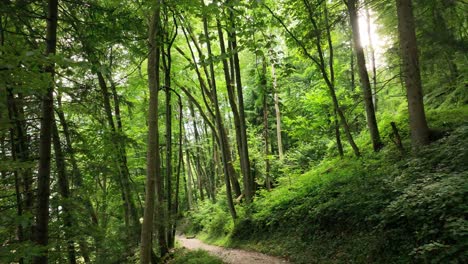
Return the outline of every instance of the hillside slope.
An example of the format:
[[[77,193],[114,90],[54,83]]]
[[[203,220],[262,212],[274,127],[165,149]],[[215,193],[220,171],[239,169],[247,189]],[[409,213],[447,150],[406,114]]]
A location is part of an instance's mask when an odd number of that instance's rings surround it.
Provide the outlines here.
[[[371,153],[362,158],[326,159],[313,169],[289,183],[285,181],[277,188],[270,192],[262,191],[248,213],[244,212],[247,217],[234,225],[223,219],[222,203],[204,207],[190,216],[193,231],[202,233],[202,238],[211,242],[228,246],[247,248],[287,257],[297,263],[466,263],[468,259],[468,180],[468,126],[466,110],[460,109],[447,112],[433,111],[430,115],[433,126],[437,128],[437,140],[414,155],[401,155],[392,145],[377,154]]]

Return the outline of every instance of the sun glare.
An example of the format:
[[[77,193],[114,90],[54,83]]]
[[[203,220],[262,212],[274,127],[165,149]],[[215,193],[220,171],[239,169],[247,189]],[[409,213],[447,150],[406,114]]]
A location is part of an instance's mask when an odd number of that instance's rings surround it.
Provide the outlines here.
[[[372,44],[374,51],[376,63],[377,68],[385,64],[383,53],[385,52],[385,48],[388,42],[386,38],[379,35],[378,30],[379,25],[375,20],[375,13],[370,9],[367,17],[366,10],[361,10],[358,15],[359,15],[358,19],[360,30],[360,36],[361,44],[366,51],[370,51],[370,44]]]

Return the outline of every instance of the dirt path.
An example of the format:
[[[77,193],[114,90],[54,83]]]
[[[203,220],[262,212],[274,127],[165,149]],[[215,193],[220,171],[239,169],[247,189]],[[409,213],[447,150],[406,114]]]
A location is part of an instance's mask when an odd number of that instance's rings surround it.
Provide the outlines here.
[[[202,249],[208,252],[213,255],[220,257],[223,261],[229,264],[285,264],[289,263],[288,261],[275,257],[270,256],[256,252],[249,251],[237,249],[224,248],[222,247],[205,244],[205,243],[195,238],[187,238],[183,236],[177,236],[177,240],[179,241],[182,246],[190,250],[197,249]]]

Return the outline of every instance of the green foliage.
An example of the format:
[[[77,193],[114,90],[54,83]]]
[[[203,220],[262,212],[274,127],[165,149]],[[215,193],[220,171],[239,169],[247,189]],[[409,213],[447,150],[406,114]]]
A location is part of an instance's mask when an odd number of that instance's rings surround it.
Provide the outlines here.
[[[280,186],[272,191],[262,190],[251,208],[251,214],[237,222],[225,243],[231,246],[245,247],[273,254],[287,256],[298,263],[406,263],[411,261],[418,263],[464,263],[467,259],[468,234],[466,221],[468,189],[467,181],[468,159],[465,143],[468,139],[468,128],[466,122],[466,108],[450,110],[431,110],[428,115],[435,130],[445,131],[445,136],[413,156],[401,157],[393,147],[387,147],[379,153],[370,153],[361,159],[344,158],[327,158],[305,174],[280,180]],[[393,116],[394,120],[401,125],[401,130],[406,132],[404,117]]]
[[[218,198],[224,200],[215,204],[207,200],[200,204],[199,205],[197,210],[187,212],[186,217],[189,223],[183,231],[188,234],[195,234],[203,231],[204,232],[208,233],[210,237],[216,237],[225,236],[230,233],[233,227],[233,222],[226,205],[224,201],[225,197],[221,196]]]
[[[223,264],[224,262],[219,258],[211,255],[206,252],[207,251],[201,250],[189,251],[181,249],[180,250],[176,250],[174,259],[170,260],[167,264]]]

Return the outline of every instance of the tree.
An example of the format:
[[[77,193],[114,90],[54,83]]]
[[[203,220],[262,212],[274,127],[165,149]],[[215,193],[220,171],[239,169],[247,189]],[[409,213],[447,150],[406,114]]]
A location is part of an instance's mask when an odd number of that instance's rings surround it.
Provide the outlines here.
[[[157,194],[157,213],[160,214],[162,210],[163,195],[162,182],[162,176],[160,172],[159,135],[158,124],[158,93],[160,85],[160,76],[159,72],[160,60],[160,44],[157,38],[161,36],[160,21],[160,16],[161,2],[157,1],[150,19],[148,41],[149,54],[148,55],[148,83],[150,95],[148,118],[148,141],[147,158],[146,162],[147,166],[145,204],[143,222],[141,234],[140,263],[145,264],[150,263],[152,243],[153,220],[155,204],[155,190]],[[161,256],[166,253],[165,241],[160,241]],[[158,231],[164,235],[165,235],[164,228],[159,228]],[[163,226],[162,223],[158,223],[158,226]]]
[[[413,147],[417,148],[423,145],[429,144],[429,129],[427,123],[424,109],[423,96],[419,64],[417,42],[416,38],[412,4],[412,0],[396,0],[398,20],[398,28],[400,44],[402,65],[402,73],[405,81],[410,125],[411,139]]]
[[[374,151],[377,151],[381,149],[382,145],[376,119],[372,93],[372,88],[370,84],[368,72],[366,66],[363,47],[362,47],[360,39],[360,30],[358,21],[357,8],[358,0],[348,0],[346,4],[348,9],[352,31],[354,52],[357,59],[357,64],[359,72],[363,94],[364,102],[367,118],[367,123],[371,138],[373,146]]]
[[[45,94],[42,99],[42,115],[40,136],[39,155],[38,186],[38,202],[36,212],[36,225],[35,229],[36,235],[35,241],[37,244],[45,247],[39,256],[35,258],[34,262],[38,264],[44,264],[48,263],[48,251],[46,247],[48,246],[49,203],[50,189],[50,176],[52,129],[53,121],[54,117],[53,112],[53,100],[55,67],[55,63],[52,57],[56,52],[57,34],[58,0],[49,0],[47,6],[47,19],[46,50],[45,55],[50,60],[45,67],[45,71],[49,76],[49,80],[48,87]]]

